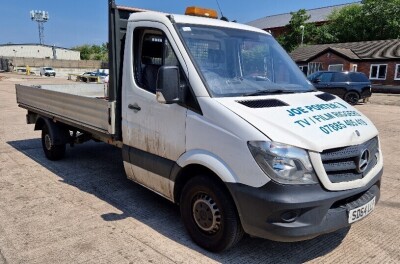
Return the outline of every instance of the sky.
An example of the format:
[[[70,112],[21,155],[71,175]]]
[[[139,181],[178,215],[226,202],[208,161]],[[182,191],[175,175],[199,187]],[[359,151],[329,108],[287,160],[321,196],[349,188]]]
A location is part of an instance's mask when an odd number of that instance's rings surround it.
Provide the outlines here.
[[[30,20],[29,10],[41,10],[48,11],[50,19],[44,26],[44,44],[68,48],[85,44],[99,44],[107,42],[108,32],[107,0],[0,0],[1,19],[2,23],[0,27],[0,44],[14,43],[18,44],[39,42],[38,24]],[[309,9],[354,2],[357,0],[255,0],[251,1],[241,0],[218,0],[223,14],[231,20],[236,20],[241,24],[267,16],[297,11],[301,9]],[[183,14],[187,6],[197,6],[218,9],[217,0],[116,0],[116,4],[170,13]]]

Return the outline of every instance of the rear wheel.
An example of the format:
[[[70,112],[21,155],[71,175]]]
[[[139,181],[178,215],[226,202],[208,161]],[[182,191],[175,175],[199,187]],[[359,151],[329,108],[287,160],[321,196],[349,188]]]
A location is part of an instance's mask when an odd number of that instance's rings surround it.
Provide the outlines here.
[[[346,93],[344,97],[344,100],[350,104],[353,105],[357,104],[360,99],[360,95],[356,92],[354,91],[350,91]]]
[[[42,130],[42,145],[45,155],[49,160],[53,160],[53,161],[62,159],[64,157],[66,149],[66,144],[55,145],[51,142],[54,142],[47,126],[45,125]]]
[[[220,184],[203,175],[200,175],[193,178],[184,186],[180,199],[180,204],[181,216],[185,226],[192,240],[200,246],[210,251],[217,252],[230,248],[240,241],[244,233],[234,203],[231,198]]]

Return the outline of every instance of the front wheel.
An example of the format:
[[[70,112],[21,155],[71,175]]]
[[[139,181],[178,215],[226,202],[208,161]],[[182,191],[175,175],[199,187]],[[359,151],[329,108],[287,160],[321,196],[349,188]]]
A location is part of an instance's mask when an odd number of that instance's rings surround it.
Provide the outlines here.
[[[192,240],[200,246],[212,252],[218,252],[230,248],[240,241],[244,233],[233,201],[224,189],[216,182],[203,175],[193,177],[184,187],[180,199],[180,209],[183,222]]]
[[[52,137],[47,126],[45,125],[42,130],[42,145],[45,155],[49,160],[53,160],[54,161],[62,159],[64,157],[66,149],[66,144],[55,145],[52,143],[53,141]]]
[[[357,104],[360,99],[360,95],[356,92],[354,91],[350,91],[346,93],[344,97],[344,100],[350,104],[353,105]]]

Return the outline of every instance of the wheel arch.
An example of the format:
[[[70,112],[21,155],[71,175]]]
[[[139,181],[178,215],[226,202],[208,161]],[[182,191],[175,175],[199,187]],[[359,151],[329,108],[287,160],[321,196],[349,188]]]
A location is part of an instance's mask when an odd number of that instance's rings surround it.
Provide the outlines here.
[[[34,131],[35,130],[42,130],[46,126],[51,137],[51,143],[55,145],[59,145],[69,143],[70,139],[69,131],[66,129],[61,125],[54,122],[48,118],[44,117],[38,117],[35,123]]]
[[[177,164],[173,170],[173,174],[172,179],[174,183],[173,194],[174,201],[179,205],[179,199],[183,188],[188,181],[193,177],[199,174],[205,175],[219,184],[234,201],[232,196],[225,184],[227,182],[237,182],[237,178],[230,168],[218,157],[208,152],[199,150],[195,150],[190,153],[187,152],[178,159]]]
[[[34,128],[35,131],[40,130],[42,130],[45,124],[46,125],[47,125],[48,119],[46,118],[40,117],[39,116],[36,120]],[[49,125],[48,126],[49,128]]]

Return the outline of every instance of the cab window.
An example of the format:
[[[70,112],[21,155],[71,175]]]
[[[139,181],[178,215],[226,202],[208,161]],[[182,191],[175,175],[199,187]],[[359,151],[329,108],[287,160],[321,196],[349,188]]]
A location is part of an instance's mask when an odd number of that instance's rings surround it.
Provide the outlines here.
[[[147,28],[136,28],[134,32],[134,62],[135,80],[139,87],[147,91],[155,94],[158,71],[161,66],[177,66],[180,68],[177,58],[171,47],[170,43],[163,33],[163,32],[157,29]]]

